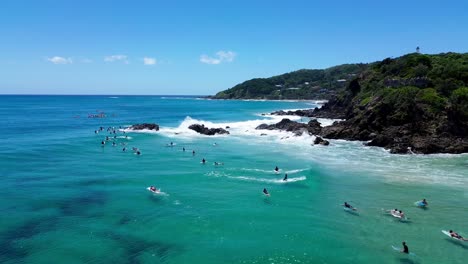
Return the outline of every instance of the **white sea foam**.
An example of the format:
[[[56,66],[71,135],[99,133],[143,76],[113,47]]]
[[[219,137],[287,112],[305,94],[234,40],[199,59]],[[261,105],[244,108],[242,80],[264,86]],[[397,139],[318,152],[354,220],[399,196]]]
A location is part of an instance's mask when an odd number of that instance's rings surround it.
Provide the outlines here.
[[[206,173],[206,176],[217,177],[224,177],[229,179],[245,181],[262,182],[280,184],[287,184],[287,183],[303,181],[307,179],[305,176],[293,177],[288,177],[287,181],[283,181],[283,178],[260,178],[249,176],[233,176],[233,175],[222,172],[216,171],[212,171],[208,173]]]
[[[226,176],[227,178],[232,179],[246,181],[248,181],[263,182],[281,184],[285,184],[293,182],[303,181],[307,179],[305,176],[296,177],[290,178],[288,177],[287,181],[283,181],[283,179],[276,179],[260,178],[244,176]]]
[[[170,137],[179,137],[189,139],[207,137],[187,128],[189,125],[197,123],[213,128],[229,126],[230,135],[218,135],[213,137],[221,137],[239,141],[243,145],[274,146],[278,150],[287,154],[326,168],[343,170],[355,175],[361,174],[371,177],[378,177],[388,182],[419,184],[430,184],[456,186],[468,186],[468,178],[465,171],[458,165],[440,161],[454,158],[459,163],[460,155],[446,154],[422,155],[395,155],[382,148],[364,146],[362,141],[329,140],[330,146],[312,145],[314,137],[305,133],[299,137],[290,132],[275,130],[255,130],[257,126],[264,123],[268,125],[278,123],[284,116],[265,115],[260,118],[246,121],[232,122],[214,122],[194,119],[190,117],[185,118],[178,127],[162,127],[159,132],[149,131],[140,131],[144,133],[158,133]],[[325,119],[318,119],[324,126],[331,124],[337,120]],[[251,169],[263,173],[274,173],[272,170]],[[293,116],[291,120],[300,120],[301,117]]]

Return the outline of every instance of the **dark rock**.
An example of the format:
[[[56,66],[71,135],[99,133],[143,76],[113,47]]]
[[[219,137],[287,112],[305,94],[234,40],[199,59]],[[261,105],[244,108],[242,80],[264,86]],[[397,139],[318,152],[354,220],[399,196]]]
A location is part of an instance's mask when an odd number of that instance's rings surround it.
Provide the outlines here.
[[[201,134],[207,135],[224,134],[229,134],[229,131],[226,130],[222,128],[208,128],[206,127],[202,124],[192,124],[194,125],[190,125],[188,128],[193,130]]]
[[[267,129],[268,129],[269,126],[266,124],[261,124],[255,128],[258,130]]]
[[[281,110],[270,113],[273,115],[288,115],[299,116],[303,116],[307,117],[312,116],[314,109],[302,109],[304,110],[287,111]]]
[[[324,139],[320,137],[316,137],[316,139],[314,141],[315,146],[317,144],[325,145],[325,146],[329,145],[329,141],[325,140]]]
[[[159,129],[159,125],[152,123],[145,123],[141,124],[136,124],[129,127],[129,129],[134,130],[153,130],[158,131]]]
[[[307,125],[308,126],[307,129],[309,133],[310,134],[314,135],[318,135],[320,134],[322,129],[321,125],[317,120],[313,119],[314,120],[310,120]]]
[[[256,129],[261,130],[281,130],[285,131],[292,132],[297,136],[299,136],[308,131],[308,125],[303,123],[292,121],[288,119],[282,119],[281,121],[276,124],[268,125],[266,124],[262,124],[256,127]]]

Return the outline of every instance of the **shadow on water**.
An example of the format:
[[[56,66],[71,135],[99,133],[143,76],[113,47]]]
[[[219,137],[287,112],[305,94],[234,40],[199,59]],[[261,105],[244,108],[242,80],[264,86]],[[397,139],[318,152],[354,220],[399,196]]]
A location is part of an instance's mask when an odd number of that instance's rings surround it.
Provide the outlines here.
[[[28,221],[16,227],[12,228],[0,235],[0,245],[3,245],[0,249],[0,263],[3,263],[7,261],[18,260],[19,264],[23,258],[27,256],[27,249],[23,248],[17,244],[19,240],[27,239],[37,235],[43,233],[50,231],[54,229],[57,223],[57,218],[53,217],[47,217]]]
[[[352,210],[344,210],[347,214],[356,216],[360,216],[359,213],[359,212]]]
[[[125,235],[121,235],[117,233],[113,232],[114,233],[109,233],[104,236],[112,239],[121,245],[121,248],[125,249],[126,253],[126,257],[127,263],[132,264],[136,264],[141,263],[139,256],[143,253],[149,253],[156,256],[162,262],[167,262],[171,255],[178,253],[182,251],[182,247],[171,244],[155,241],[150,241],[139,238],[133,236]]]
[[[407,258],[399,258],[399,262],[405,264],[414,264],[418,263],[417,261]]]
[[[86,213],[91,207],[95,207],[103,205],[106,201],[106,196],[104,192],[96,191],[90,192],[88,191],[83,193],[78,197],[73,198],[59,202],[58,208],[59,208],[63,216],[71,216],[82,215]]]
[[[272,204],[272,200],[271,202],[270,197],[266,197],[266,195],[263,199],[263,202],[266,204],[271,205]]]
[[[464,244],[467,243],[468,243],[468,242],[460,241],[449,238],[447,238],[446,241],[447,241],[466,250],[468,250],[468,245]]]

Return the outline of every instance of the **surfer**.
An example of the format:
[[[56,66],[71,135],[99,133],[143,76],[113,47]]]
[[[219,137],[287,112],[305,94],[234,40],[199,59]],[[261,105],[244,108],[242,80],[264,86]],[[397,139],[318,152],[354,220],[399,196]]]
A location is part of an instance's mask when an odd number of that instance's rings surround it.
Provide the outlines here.
[[[463,238],[462,236],[452,230],[449,230],[449,233],[451,237],[455,238],[460,240],[467,241],[468,239]]]
[[[126,151],[126,147],[125,146],[122,150],[124,153]]]
[[[270,195],[266,188],[265,189],[264,187],[263,192],[266,196],[270,196]]]
[[[101,141],[101,145],[104,146],[105,144],[105,142],[103,141]]]
[[[403,253],[409,254],[409,249],[407,245],[406,246],[406,242],[402,242],[403,248],[401,251]]]
[[[137,155],[141,155],[141,152],[139,151],[136,152]]]
[[[287,175],[286,173],[283,179],[283,181],[287,181],[288,177],[288,173]]]
[[[156,191],[156,188],[154,186],[150,186],[150,190],[154,192]]]
[[[185,152],[185,147],[183,147],[183,152]]]
[[[203,165],[204,163],[205,165],[206,161],[203,157],[202,162]]]
[[[356,208],[355,208],[346,202],[344,202],[343,206],[346,208],[353,209],[351,210],[356,210]]]
[[[404,211],[399,210],[397,213],[399,214],[400,218],[404,218],[405,216],[403,212]]]
[[[193,157],[195,154],[195,150],[193,150],[192,153]]]
[[[277,172],[279,171],[279,169],[277,165],[274,170]]]
[[[423,206],[427,206],[428,204],[426,200],[427,199],[423,199],[421,202],[421,203]]]

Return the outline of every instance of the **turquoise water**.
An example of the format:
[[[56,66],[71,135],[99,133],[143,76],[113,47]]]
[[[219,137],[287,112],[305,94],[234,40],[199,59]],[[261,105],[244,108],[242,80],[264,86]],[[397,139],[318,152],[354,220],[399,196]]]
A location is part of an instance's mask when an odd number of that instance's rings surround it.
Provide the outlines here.
[[[313,138],[308,136],[296,137],[285,132],[254,130],[258,124],[278,122],[281,118],[260,115],[274,110],[308,108],[316,106],[313,102],[231,101],[215,101],[192,98],[149,96],[0,96],[0,125],[2,129],[0,160],[0,263],[376,263],[465,263],[468,256],[468,242],[461,243],[447,237],[440,231],[452,229],[468,237],[468,155],[392,155],[379,148],[364,147],[360,142],[332,141],[329,147],[311,145]],[[115,148],[110,141],[102,148],[101,141],[109,134],[105,131],[94,133],[99,127],[124,126],[144,122],[156,122],[162,127],[159,132],[128,133],[118,132]],[[193,123],[203,123],[210,127],[229,127],[231,135],[210,137],[198,135],[186,128]],[[395,207],[405,211],[410,220],[403,223],[381,211]],[[391,245],[400,246],[403,240],[417,256],[406,256],[393,250]],[[359,214],[348,213],[339,205],[348,200],[359,209]],[[413,202],[427,197],[429,205],[427,210],[415,207]],[[155,195],[145,189],[153,184],[166,194]],[[95,114],[103,111],[107,118],[87,118],[88,114]],[[134,155],[130,147],[138,147],[143,155]],[[272,194],[268,198],[261,193],[265,187]],[[288,173],[289,182],[282,182],[284,173]],[[274,174],[274,166],[280,167],[280,173]],[[205,165],[199,163],[203,157],[208,161]],[[126,142],[127,152],[121,151]],[[215,161],[225,164],[214,166]],[[331,120],[319,120],[325,124]]]

